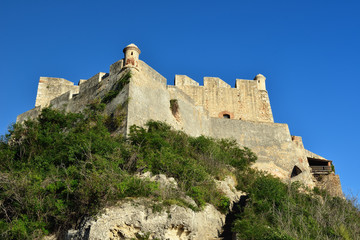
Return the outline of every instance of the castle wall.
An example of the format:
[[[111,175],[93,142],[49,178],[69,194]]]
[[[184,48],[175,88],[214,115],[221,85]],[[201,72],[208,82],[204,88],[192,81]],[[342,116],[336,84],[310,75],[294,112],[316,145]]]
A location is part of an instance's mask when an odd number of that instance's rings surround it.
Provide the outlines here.
[[[71,90],[74,92],[78,92],[79,90],[79,86],[74,85],[74,83],[62,78],[42,77],[40,77],[35,105],[36,107],[41,106],[42,108],[50,105],[50,101],[55,98]]]
[[[211,118],[211,136],[217,138],[234,138],[241,146],[250,148],[258,157],[258,159],[254,166],[262,170],[266,170],[283,179],[289,179],[294,166],[297,166],[303,172],[292,180],[300,180],[310,186],[314,185],[307,161],[306,155],[303,148],[298,147],[292,140],[287,124],[271,123],[260,123],[238,120]]]
[[[25,121],[26,120],[34,119],[39,115],[41,111],[40,106],[38,107],[36,107],[21,114],[17,116],[16,121],[16,123],[21,123]]]
[[[167,85],[167,79],[160,74],[155,70],[149,66],[149,65],[144,62],[140,60],[139,61],[139,68],[142,70],[140,70],[146,77],[158,82],[165,86]]]
[[[173,87],[169,87],[164,84],[164,79],[160,74],[161,78],[156,77],[156,73],[152,78],[147,77],[154,71],[146,72],[146,68],[140,71],[132,70],[132,77],[129,86],[128,120],[128,132],[131,125],[135,124],[143,127],[149,120],[161,121],[166,122],[176,129],[178,130],[182,130],[193,136],[198,136],[202,134],[209,135],[209,128],[210,124],[207,111],[200,106],[194,105],[192,99],[180,90]],[[170,109],[170,101],[175,98],[179,107],[179,111],[175,116]]]
[[[179,88],[193,99],[196,105],[204,107],[209,112],[211,117],[221,117],[224,113],[229,114],[232,119],[237,119],[264,122],[273,122],[273,118],[267,91],[258,89],[257,82],[252,80],[236,80],[236,88],[231,88],[229,84],[218,78],[208,77],[204,77],[204,86],[200,86],[192,79],[184,75],[177,75],[175,78],[175,86]]]
[[[88,89],[91,88],[97,85],[106,77],[106,73],[102,72],[99,72],[92,77],[87,80],[82,82],[80,85],[80,92],[85,92],[87,88]]]

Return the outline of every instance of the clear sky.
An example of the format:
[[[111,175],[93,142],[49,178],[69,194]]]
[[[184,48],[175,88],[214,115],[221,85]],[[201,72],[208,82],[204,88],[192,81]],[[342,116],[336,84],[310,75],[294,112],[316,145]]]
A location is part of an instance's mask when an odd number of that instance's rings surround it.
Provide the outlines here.
[[[134,43],[143,51],[139,57],[168,79],[168,83],[173,84],[174,74],[185,74],[201,83],[204,76],[220,77],[233,86],[236,78],[253,79],[256,74],[261,73],[267,77],[267,85],[275,121],[281,123],[288,123],[292,135],[302,136],[306,148],[333,161],[345,192],[360,193],[359,140],[360,134],[359,81],[358,73],[360,65],[360,1],[307,0],[263,1],[254,0],[238,1],[136,1],[46,0],[22,1],[0,0],[0,77],[1,81],[0,108],[0,134],[4,134],[10,124],[16,120],[16,116],[34,107],[39,76],[61,77],[77,83],[81,79],[89,78],[98,72],[108,72],[110,64],[122,58],[122,50],[128,43]]]

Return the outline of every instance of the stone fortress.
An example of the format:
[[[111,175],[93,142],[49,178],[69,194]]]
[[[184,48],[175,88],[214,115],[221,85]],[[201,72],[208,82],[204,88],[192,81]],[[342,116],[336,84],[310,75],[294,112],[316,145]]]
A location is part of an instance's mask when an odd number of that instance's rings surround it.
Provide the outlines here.
[[[83,110],[90,104],[105,98],[108,93],[117,89],[117,94],[106,103],[105,112],[111,116],[122,116],[123,123],[115,132],[126,135],[132,125],[144,126],[148,120],[164,121],[175,129],[181,130],[192,136],[204,135],[216,138],[234,138],[240,146],[248,147],[257,154],[258,159],[254,167],[268,172],[288,182],[299,181],[311,188],[315,186],[328,190],[333,195],[342,196],[342,192],[339,177],[333,170],[332,161],[328,160],[305,149],[301,137],[291,135],[287,124],[279,123],[274,123],[270,102],[265,83],[266,79],[263,75],[259,74],[252,80],[236,79],[235,89],[218,77],[204,77],[204,85],[200,86],[197,82],[185,75],[175,75],[175,86],[167,85],[166,79],[143,61],[139,60],[140,50],[136,45],[131,44],[124,48],[124,58],[111,65],[109,73],[101,72],[86,80],[80,80],[78,85],[62,78],[40,77],[35,107],[17,117],[17,123],[38,116],[42,108],[47,107],[64,110],[70,112],[79,112]],[[119,83],[128,76],[128,82],[119,88]]]

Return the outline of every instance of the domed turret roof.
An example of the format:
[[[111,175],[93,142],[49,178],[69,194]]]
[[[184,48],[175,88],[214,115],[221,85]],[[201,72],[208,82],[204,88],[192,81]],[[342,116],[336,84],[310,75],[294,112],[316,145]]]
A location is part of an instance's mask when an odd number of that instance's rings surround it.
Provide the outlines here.
[[[123,49],[124,54],[125,52],[125,51],[129,49],[130,51],[130,49],[138,51],[139,55],[141,51],[140,50],[135,44],[132,43],[128,45]]]
[[[126,48],[129,47],[134,47],[139,48],[134,44],[132,43],[128,45],[127,44]]]
[[[254,80],[265,80],[266,78],[264,75],[260,74],[259,74],[255,76]]]

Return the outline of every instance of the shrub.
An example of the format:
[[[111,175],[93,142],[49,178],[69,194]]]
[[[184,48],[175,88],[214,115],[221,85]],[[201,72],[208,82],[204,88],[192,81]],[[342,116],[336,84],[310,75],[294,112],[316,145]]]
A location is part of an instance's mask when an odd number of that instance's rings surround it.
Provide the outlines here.
[[[10,130],[8,135],[2,137],[0,143],[0,198],[2,206],[0,213],[0,239],[35,239],[52,232],[60,232],[73,226],[83,217],[95,214],[105,205],[126,197],[136,197],[145,196],[164,201],[164,205],[172,203],[198,210],[207,203],[212,203],[221,211],[226,212],[230,201],[216,188],[214,177],[220,178],[222,173],[219,168],[227,169],[228,163],[239,169],[245,168],[255,158],[246,150],[239,149],[232,141],[216,140],[204,137],[192,138],[181,132],[171,130],[170,126],[160,122],[150,121],[145,128],[132,126],[128,142],[120,136],[111,137],[108,117],[103,115],[104,104],[96,99],[83,114],[58,111],[48,108],[44,109],[38,119],[26,121],[22,124],[15,124]],[[176,178],[180,189],[166,194],[156,183],[136,178],[133,173],[146,170]],[[199,207],[193,206],[182,199],[181,190],[193,198]]]
[[[131,76],[131,72],[129,71],[128,71],[118,80],[110,90],[108,93],[107,92],[103,98],[102,97],[101,103],[106,104],[112,101],[121,91],[130,81]]]
[[[304,193],[304,190],[299,191],[300,187],[305,188],[298,183],[287,185],[271,175],[253,171],[247,171],[247,173],[239,175],[238,179],[244,189],[249,195],[249,199],[241,214],[235,220],[233,229],[237,234],[238,239],[356,239],[360,234],[360,212],[350,201],[336,197],[331,197],[327,193],[316,188],[312,192]]]

